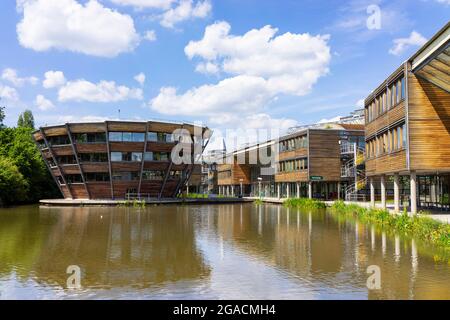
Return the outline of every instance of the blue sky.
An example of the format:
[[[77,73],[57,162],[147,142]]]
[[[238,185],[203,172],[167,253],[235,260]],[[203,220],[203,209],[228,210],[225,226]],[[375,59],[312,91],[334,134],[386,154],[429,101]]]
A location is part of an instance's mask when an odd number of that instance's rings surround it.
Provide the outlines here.
[[[1,104],[7,106],[7,125],[14,125],[19,113],[27,108],[33,111],[37,125],[118,117],[118,108],[122,119],[167,119],[183,121],[202,121],[214,129],[225,129],[278,127],[281,131],[292,125],[304,124],[348,114],[391,72],[412,54],[450,19],[450,0],[378,1],[258,0],[30,0],[0,1],[0,90]],[[366,13],[369,5],[377,5],[381,18],[379,28],[369,29],[366,22],[372,12]]]

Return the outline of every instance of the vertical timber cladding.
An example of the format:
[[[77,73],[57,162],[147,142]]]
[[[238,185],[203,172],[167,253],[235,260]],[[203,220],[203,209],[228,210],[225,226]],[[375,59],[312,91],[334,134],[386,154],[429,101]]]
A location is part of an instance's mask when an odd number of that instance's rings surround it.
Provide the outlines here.
[[[439,170],[446,171],[450,171],[450,93],[425,80],[409,72],[408,79],[409,107],[408,111],[410,150],[410,170],[428,170],[434,173]]]
[[[330,130],[310,129],[309,132],[309,178],[313,176],[322,176],[324,181],[341,181],[340,147],[339,142],[339,130]]]

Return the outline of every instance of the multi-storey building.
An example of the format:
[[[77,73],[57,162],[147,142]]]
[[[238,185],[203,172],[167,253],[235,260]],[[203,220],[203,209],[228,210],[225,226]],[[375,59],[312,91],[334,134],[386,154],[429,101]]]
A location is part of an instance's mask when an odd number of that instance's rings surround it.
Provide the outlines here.
[[[199,176],[200,168],[195,157],[198,150],[202,151],[205,146],[203,138],[209,135],[210,131],[206,128],[183,123],[106,121],[95,123],[73,123],[47,127],[43,127],[32,134],[50,171],[61,192],[66,199],[123,199],[127,197],[174,197],[184,188],[192,177]],[[191,151],[189,161],[172,161],[172,150],[176,145],[182,149]],[[192,185],[196,186],[199,182],[191,181]],[[177,153],[182,158],[183,154]]]
[[[336,199],[344,196],[345,190],[356,183],[358,176],[358,167],[355,163],[356,155],[364,151],[364,129],[362,124],[328,123],[306,127],[280,139],[279,146],[279,154],[275,179],[277,186],[277,196],[286,197],[294,196],[324,199]]]
[[[411,213],[415,213],[418,206],[433,207],[449,207],[450,174],[450,47],[450,22],[434,36],[409,59],[400,66],[371,93],[365,100],[366,169],[366,174],[370,179],[371,199],[373,206],[376,194],[380,195],[382,207],[386,207],[387,182],[393,183],[394,208],[400,210],[400,195],[402,188],[409,197]],[[407,177],[407,182],[401,186],[400,176]]]
[[[332,123],[325,123],[293,128],[292,133],[270,141],[241,149],[227,155],[225,163],[218,166],[218,183],[220,193],[231,195],[243,194],[247,195],[283,198],[294,197],[305,197],[327,199],[336,199],[342,197],[349,192],[351,186],[356,187],[358,179],[364,180],[360,175],[362,171],[359,162],[355,159],[363,159],[364,145],[364,128],[361,115],[354,115],[350,117],[346,117],[345,120]],[[250,162],[252,152],[258,155],[270,155],[270,163],[253,156],[257,161]]]

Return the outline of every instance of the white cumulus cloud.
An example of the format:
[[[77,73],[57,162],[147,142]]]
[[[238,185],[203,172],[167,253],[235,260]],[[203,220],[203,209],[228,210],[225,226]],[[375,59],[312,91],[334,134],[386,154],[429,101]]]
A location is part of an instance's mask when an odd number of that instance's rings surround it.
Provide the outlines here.
[[[151,42],[156,41],[157,38],[156,33],[154,30],[147,30],[144,35],[143,38],[144,39]]]
[[[9,101],[19,101],[19,95],[16,89],[11,87],[0,84],[0,98]]]
[[[168,10],[164,12],[161,16],[160,24],[165,27],[170,28],[174,28],[175,24],[180,23],[180,22],[197,18],[204,18],[208,16],[212,10],[212,6],[210,0],[199,1],[195,3],[191,0],[180,0],[177,6]]]
[[[135,29],[133,19],[129,16],[105,7],[96,0],[90,0],[83,4],[73,0],[21,0],[18,9],[22,12],[23,16],[17,27],[18,40],[22,46],[37,51],[46,51],[52,49],[77,52],[89,55],[105,57],[114,57],[121,53],[131,51],[136,47],[139,41],[139,36]]]
[[[36,96],[35,103],[37,107],[41,110],[45,111],[51,109],[55,107],[53,103],[49,100],[44,97],[44,96],[40,94]]]
[[[230,35],[230,25],[226,22],[218,22],[207,27],[203,37],[200,41],[190,41],[185,48],[186,55],[191,59],[198,57],[204,61],[202,63],[209,62],[222,71],[234,75],[245,75],[261,77],[265,78],[270,86],[276,91],[300,95],[306,94],[317,80],[328,72],[328,67],[331,57],[328,43],[329,35],[313,36],[307,33],[303,34],[294,34],[289,32],[276,36],[278,30],[270,26],[265,26],[260,29],[254,29],[241,36]],[[196,70],[201,71],[206,70],[200,65]],[[214,66],[211,71],[216,72]]]
[[[137,74],[134,78],[141,86],[144,85],[146,78],[145,74],[141,72],[142,73]]]
[[[413,46],[420,46],[424,45],[427,41],[428,40],[419,33],[415,31],[412,31],[408,38],[398,38],[393,40],[394,45],[393,46],[389,51],[390,54],[395,55],[399,55],[401,54],[410,47]]]
[[[326,75],[331,57],[328,43],[328,36],[314,36],[307,34],[299,34],[287,33],[276,36],[277,29],[268,26],[250,31],[241,36],[230,35],[230,24],[224,22],[218,22],[206,28],[203,38],[199,41],[191,41],[184,50],[189,59],[201,59],[195,70],[205,73],[223,73],[232,75],[214,84],[207,84],[192,88],[184,92],[180,92],[174,87],[161,88],[159,94],[150,101],[150,107],[157,112],[171,115],[180,114],[209,117],[211,123],[219,125],[237,125],[247,123],[269,124],[286,126],[297,121],[290,119],[268,119],[265,110],[280,94],[301,95],[307,94],[320,77]],[[255,117],[262,114],[266,116]]]
[[[116,102],[132,99],[143,100],[143,91],[139,88],[130,88],[122,85],[118,85],[113,81],[105,81],[103,80],[98,83],[93,83],[83,79],[78,80],[66,82],[68,83],[59,89],[58,96],[58,100],[62,102],[70,101],[83,102],[81,101],[94,102]]]
[[[114,3],[120,5],[126,6],[130,6],[134,7],[138,9],[152,8],[161,9],[169,9],[171,6],[175,1],[176,0],[110,0]]]
[[[46,88],[55,88],[63,86],[66,82],[66,79],[63,72],[61,71],[50,71],[52,70],[48,71],[44,74],[43,87]]]
[[[3,70],[1,78],[13,84],[14,86],[19,87],[27,83],[34,85],[38,83],[39,79],[38,78],[33,76],[29,77],[19,77],[17,71],[11,68],[7,68]]]

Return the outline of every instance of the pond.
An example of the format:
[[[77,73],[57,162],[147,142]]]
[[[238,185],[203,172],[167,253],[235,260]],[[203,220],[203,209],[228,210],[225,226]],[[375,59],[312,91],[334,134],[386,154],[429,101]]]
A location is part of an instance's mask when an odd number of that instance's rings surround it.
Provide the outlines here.
[[[221,205],[180,205],[150,206],[145,208],[101,207],[50,207],[28,206],[0,209],[0,299],[450,299],[450,265],[447,260],[438,259],[435,249],[425,247],[417,241],[392,234],[358,222],[340,219],[328,211],[304,211],[289,209],[279,205],[258,205],[246,203]],[[69,266],[80,269],[79,288],[68,288]],[[367,281],[371,274],[366,272],[369,266],[379,269],[379,286],[368,288]]]

